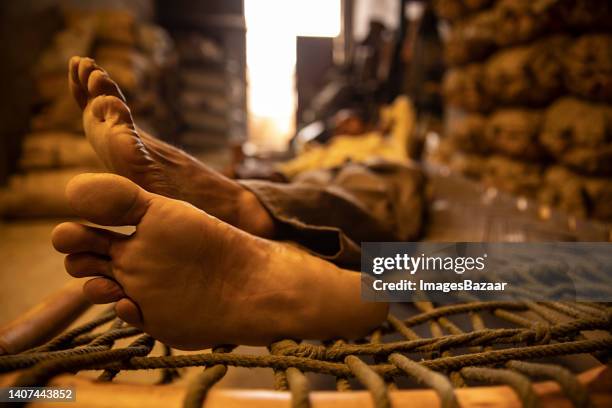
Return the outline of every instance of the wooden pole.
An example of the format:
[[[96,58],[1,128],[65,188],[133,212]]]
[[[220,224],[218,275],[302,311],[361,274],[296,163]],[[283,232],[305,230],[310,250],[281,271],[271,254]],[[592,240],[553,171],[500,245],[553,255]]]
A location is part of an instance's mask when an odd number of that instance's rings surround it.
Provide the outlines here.
[[[76,393],[76,402],[54,403],[53,407],[80,408],[135,408],[145,406],[149,408],[164,408],[181,407],[186,390],[185,385],[151,385],[112,383],[102,383],[81,377],[69,375],[61,375],[52,380],[48,385],[54,387],[73,387]],[[229,389],[212,389],[208,394],[204,408],[237,408],[246,406],[254,408],[289,408],[291,404],[291,392],[281,391]],[[507,408],[519,408],[521,404],[514,391],[507,386],[461,388],[454,390],[461,408],[480,408],[484,407]],[[312,408],[372,407],[372,401],[368,391],[349,391],[345,392],[325,391],[315,391],[310,393]],[[605,366],[599,366],[578,375],[579,381],[589,388],[592,401],[595,407],[612,407],[612,396],[609,369]],[[393,390],[388,392],[393,408],[428,408],[439,407],[439,400],[436,393],[428,388],[414,390]],[[542,408],[571,408],[572,404],[562,393],[557,383],[548,381],[534,384],[533,388],[540,399]],[[12,373],[0,377],[0,386],[7,387],[20,373]],[[46,408],[48,403],[41,402],[28,405],[30,407]]]
[[[0,354],[15,354],[41,344],[58,334],[67,327],[91,305],[84,297],[82,293],[82,283],[77,280],[71,280],[68,284],[19,317],[0,328]]]

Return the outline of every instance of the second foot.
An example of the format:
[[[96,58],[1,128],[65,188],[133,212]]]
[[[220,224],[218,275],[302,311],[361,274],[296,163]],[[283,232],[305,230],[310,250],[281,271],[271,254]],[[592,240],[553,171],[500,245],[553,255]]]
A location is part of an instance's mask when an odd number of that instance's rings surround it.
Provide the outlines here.
[[[207,212],[239,228],[258,236],[271,237],[274,233],[274,225],[270,216],[253,193],[249,191],[236,182],[216,172],[185,152],[149,135],[137,127],[120,89],[105,71],[88,58],[74,57],[69,62],[69,83],[72,94],[83,110],[83,124],[87,138],[107,170],[130,179],[148,191],[168,197],[186,201]]]

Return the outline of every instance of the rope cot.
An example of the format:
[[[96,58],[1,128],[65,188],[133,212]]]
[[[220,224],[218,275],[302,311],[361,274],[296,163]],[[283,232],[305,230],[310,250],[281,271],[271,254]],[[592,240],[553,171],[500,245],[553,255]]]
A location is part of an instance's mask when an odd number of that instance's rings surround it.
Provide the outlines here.
[[[13,386],[42,386],[59,374],[91,370],[103,370],[97,380],[109,383],[122,370],[163,369],[159,383],[173,382],[180,367],[204,367],[187,387],[183,407],[201,407],[209,390],[224,377],[230,367],[259,367],[274,370],[275,389],[290,391],[293,407],[309,408],[312,387],[305,373],[316,373],[335,377],[336,389],[340,392],[351,390],[356,383],[368,391],[375,407],[392,407],[389,390],[400,389],[402,378],[435,391],[443,408],[455,408],[459,406],[455,393],[455,388],[469,385],[509,385],[525,407],[539,407],[538,397],[532,389],[532,381],[542,379],[554,381],[575,407],[591,407],[589,395],[569,369],[556,364],[530,360],[584,353],[591,353],[602,360],[612,349],[612,309],[605,304],[556,302],[475,302],[437,307],[427,301],[413,305],[418,312],[404,319],[389,314],[387,321],[365,338],[354,341],[338,340],[315,344],[286,339],[270,344],[267,355],[252,355],[235,352],[235,346],[218,346],[209,353],[174,355],[167,346],[161,356],[150,356],[156,340],[116,318],[113,311],[108,311],[91,321],[64,333],[43,345],[19,354],[0,356],[0,374],[23,369]],[[484,323],[492,318],[510,327],[490,328]],[[115,340],[132,338],[127,347],[114,347]],[[600,331],[601,336],[586,336],[585,331]],[[432,335],[423,336],[425,330]]]

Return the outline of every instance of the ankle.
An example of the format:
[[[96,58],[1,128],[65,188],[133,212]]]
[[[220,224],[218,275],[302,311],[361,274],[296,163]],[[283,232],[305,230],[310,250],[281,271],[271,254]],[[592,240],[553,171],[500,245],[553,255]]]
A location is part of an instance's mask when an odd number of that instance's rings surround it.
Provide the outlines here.
[[[301,321],[304,325],[310,322],[310,326],[315,330],[314,338],[322,338],[326,339],[339,338],[355,339],[366,335],[376,328],[386,319],[389,309],[388,303],[380,302],[366,302],[361,297],[361,277],[359,272],[351,271],[338,267],[324,260],[316,258],[321,264],[315,266],[311,273],[319,275],[317,280],[311,280],[312,285],[309,291],[309,302]]]
[[[275,226],[273,218],[261,203],[255,194],[241,186],[241,190],[238,194],[237,201],[237,227],[256,236],[270,239],[274,237],[275,233]]]
[[[380,302],[366,302],[361,299],[361,278],[359,273],[341,268],[327,261],[309,254],[289,244],[276,242],[276,250],[267,252],[273,255],[268,266],[272,270],[284,271],[280,277],[286,284],[281,296],[276,299],[285,306],[279,308],[275,318],[278,330],[286,337],[309,339],[353,338],[358,338],[367,334],[382,323],[388,315],[389,304]]]

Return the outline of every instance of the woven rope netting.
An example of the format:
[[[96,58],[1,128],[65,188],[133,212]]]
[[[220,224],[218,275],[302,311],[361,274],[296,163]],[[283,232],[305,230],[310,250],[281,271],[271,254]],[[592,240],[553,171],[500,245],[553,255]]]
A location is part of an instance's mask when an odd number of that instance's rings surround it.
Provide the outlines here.
[[[260,367],[273,369],[276,389],[291,391],[293,407],[308,407],[310,385],[305,372],[335,377],[336,390],[343,391],[353,388],[356,382],[369,391],[376,407],[390,407],[389,390],[397,389],[402,378],[432,389],[438,394],[443,407],[458,407],[455,388],[473,384],[503,384],[511,387],[526,407],[538,407],[538,400],[530,381],[543,379],[556,381],[568,399],[577,407],[590,406],[588,394],[570,370],[556,363],[542,362],[552,357],[588,353],[605,362],[612,347],[612,310],[607,304],[566,302],[475,302],[436,307],[428,302],[409,304],[413,311],[403,319],[390,314],[386,322],[365,338],[350,342],[341,340],[318,343],[283,340],[270,345],[266,355],[241,354],[234,351],[235,346],[221,346],[202,354],[172,355],[171,349],[165,346],[163,356],[150,356],[155,342],[153,338],[119,320],[111,310],[87,323],[62,334],[44,345],[20,354],[0,356],[0,372],[22,370],[14,386],[42,386],[56,375],[87,370],[104,370],[97,380],[110,382],[122,370],[138,370],[161,369],[163,382],[173,381],[180,367],[205,367],[188,385],[184,407],[200,407],[209,389],[225,375],[229,367]],[[134,338],[127,347],[114,347],[116,340]],[[493,320],[497,322],[494,329],[487,323]]]

